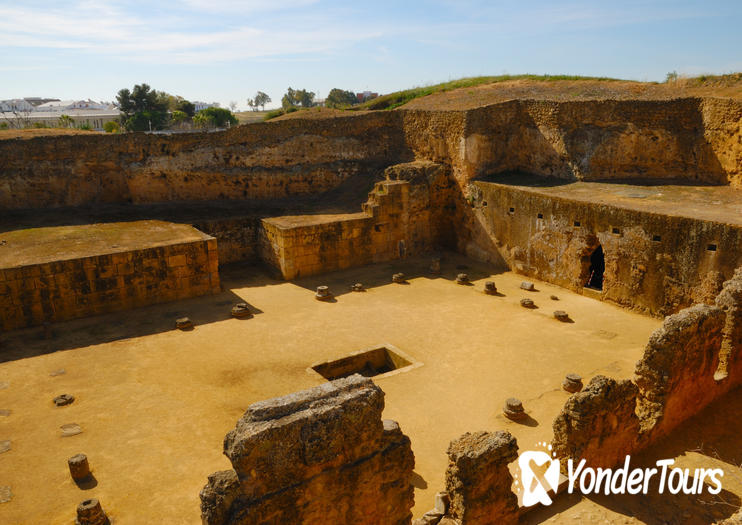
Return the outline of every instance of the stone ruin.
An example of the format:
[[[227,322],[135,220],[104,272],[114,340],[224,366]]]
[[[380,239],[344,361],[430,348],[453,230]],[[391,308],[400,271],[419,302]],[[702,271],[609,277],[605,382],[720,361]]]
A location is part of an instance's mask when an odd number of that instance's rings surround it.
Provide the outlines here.
[[[661,327],[653,333],[645,349],[643,358],[637,363],[634,380],[617,380],[602,376],[594,377],[581,392],[572,395],[554,422],[554,449],[559,457],[584,458],[589,466],[613,467],[626,457],[648,447],[708,405],[742,383],[742,267],[726,282],[712,305],[698,304],[667,317]]]
[[[448,445],[449,464],[445,476],[445,490],[437,494],[434,508],[412,522],[413,488],[411,483],[414,460],[410,442],[394,421],[382,420],[384,393],[369,379],[354,375],[307,390],[252,405],[224,440],[224,451],[234,469],[213,473],[201,493],[202,520],[205,525],[289,523],[296,524],[323,523],[447,525],[516,524],[523,512],[512,489],[513,479],[508,466],[519,456],[516,438],[504,431],[466,433]],[[584,458],[589,466],[610,467],[653,443],[710,403],[742,382],[742,325],[740,315],[742,300],[742,268],[725,284],[714,305],[697,305],[670,316],[650,338],[643,358],[637,364],[635,381],[596,376],[582,389],[581,377],[569,373],[562,387],[573,393],[554,422],[554,451],[558,457]],[[508,399],[506,409],[521,408],[520,401]]]
[[[403,434],[396,422],[381,419],[384,403],[384,392],[370,380],[355,375],[303,391],[251,405],[224,441],[224,451],[234,469],[213,473],[201,493],[202,522],[208,525],[244,524],[299,524],[338,523],[402,525],[410,522],[414,496],[411,482],[414,459],[409,438]]]

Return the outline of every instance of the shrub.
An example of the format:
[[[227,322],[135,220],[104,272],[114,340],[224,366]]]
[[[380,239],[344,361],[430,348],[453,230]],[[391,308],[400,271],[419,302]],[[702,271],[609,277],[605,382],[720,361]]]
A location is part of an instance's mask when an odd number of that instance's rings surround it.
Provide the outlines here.
[[[114,121],[109,121],[105,123],[103,127],[105,132],[110,133],[119,133],[120,131],[120,125],[118,122]]]

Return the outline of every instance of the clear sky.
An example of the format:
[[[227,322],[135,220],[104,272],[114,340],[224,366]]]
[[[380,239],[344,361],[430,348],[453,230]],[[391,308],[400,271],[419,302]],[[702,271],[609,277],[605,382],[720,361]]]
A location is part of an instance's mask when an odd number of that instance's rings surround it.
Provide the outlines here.
[[[288,86],[309,89],[323,98],[333,86],[354,91],[368,90],[383,93],[467,76],[527,73],[605,76],[642,80],[664,80],[666,73],[675,70],[680,74],[723,73],[742,70],[742,0],[658,1],[513,1],[445,0],[412,1],[360,0],[349,2],[314,0],[186,0],[179,2],[131,0],[47,1],[25,0],[0,0],[0,99],[34,96],[74,99],[114,100],[117,90],[145,82],[155,88],[193,100],[220,102],[224,106],[235,100],[242,109],[258,89],[268,93],[276,106]]]

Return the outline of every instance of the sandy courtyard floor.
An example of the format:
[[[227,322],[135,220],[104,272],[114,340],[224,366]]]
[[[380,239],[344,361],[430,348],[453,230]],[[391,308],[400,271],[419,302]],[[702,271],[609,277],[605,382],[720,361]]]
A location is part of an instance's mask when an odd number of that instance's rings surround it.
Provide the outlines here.
[[[392,344],[424,365],[377,381],[386,394],[385,418],[395,419],[411,438],[416,460],[416,517],[432,507],[434,493],[442,489],[448,442],[467,431],[506,429],[515,434],[522,450],[551,437],[551,423],[569,395],[559,388],[564,375],[574,371],[587,380],[600,372],[617,378],[630,377],[651,333],[661,322],[537,281],[535,293],[518,289],[523,277],[446,253],[440,278],[427,275],[428,258],[376,265],[293,282],[274,281],[255,267],[233,268],[222,273],[222,294],[54,325],[55,338],[45,341],[42,329],[23,330],[0,336],[0,408],[11,413],[0,417],[0,441],[10,440],[10,450],[0,454],[0,486],[11,486],[12,501],[0,504],[0,524],[73,523],[77,503],[95,496],[116,523],[200,523],[199,492],[211,472],[231,467],[222,453],[222,440],[250,403],[320,384],[325,379],[306,368],[316,362],[337,358],[374,345]],[[65,460],[78,452],[87,454],[98,485],[83,491],[72,482]],[[528,425],[511,423],[500,415],[505,398],[520,397],[531,419]],[[239,320],[228,317],[232,303],[246,300],[257,313],[253,319]],[[337,302],[323,303],[314,299],[314,286],[327,283],[337,295]],[[188,314],[197,327],[188,333],[172,330],[174,319]],[[74,404],[56,408],[51,400],[63,392],[76,396]],[[60,425],[78,423],[83,433],[62,438]],[[458,272],[468,272],[475,285],[459,286],[452,280]],[[401,270],[410,277],[408,285],[391,284],[391,274]],[[495,280],[500,296],[482,294],[484,280]],[[561,323],[551,316],[554,310],[567,310],[574,323]],[[529,311],[518,304],[521,297],[533,298],[538,308]],[[368,292],[349,293],[350,284],[365,282]]]

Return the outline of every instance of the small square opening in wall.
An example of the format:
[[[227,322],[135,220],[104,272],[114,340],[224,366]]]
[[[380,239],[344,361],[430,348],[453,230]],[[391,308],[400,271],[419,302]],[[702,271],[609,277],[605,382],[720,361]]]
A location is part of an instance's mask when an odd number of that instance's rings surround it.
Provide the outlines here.
[[[659,235],[653,235],[652,241],[653,240],[655,242],[661,242],[661,236]]]
[[[709,251],[713,252],[717,251],[717,245],[712,243],[713,244],[708,244],[707,249]]]
[[[613,227],[612,229],[612,233],[616,235],[620,235],[621,232],[619,228]]]
[[[510,207],[509,209],[509,213],[511,213],[511,214],[515,212],[515,208],[514,207]]]
[[[580,227],[581,225],[580,221],[574,221],[574,226],[576,227]]]
[[[538,213],[537,216],[538,219],[543,219],[543,215],[542,213]]]
[[[333,380],[346,377],[358,373],[365,377],[373,377],[384,376],[412,369],[423,365],[393,346],[388,344],[360,351],[338,359],[313,365],[310,370],[318,373],[328,380]]]

